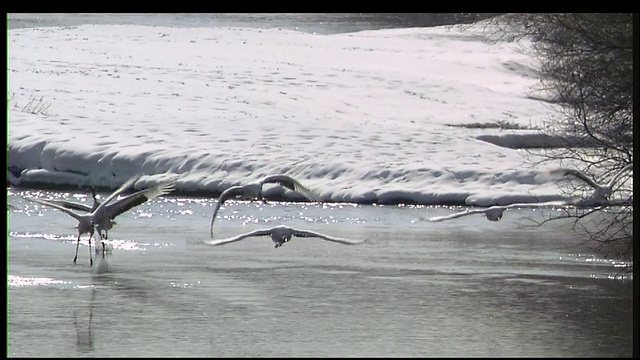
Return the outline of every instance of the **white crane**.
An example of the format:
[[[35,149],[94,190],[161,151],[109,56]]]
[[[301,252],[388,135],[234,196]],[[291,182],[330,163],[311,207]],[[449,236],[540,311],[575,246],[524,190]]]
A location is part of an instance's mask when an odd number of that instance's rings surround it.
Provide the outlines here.
[[[559,173],[563,176],[572,176],[583,181],[595,190],[594,191],[591,196],[587,199],[589,203],[597,204],[599,202],[606,202],[610,197],[614,189],[614,187],[621,179],[627,171],[633,171],[633,163],[629,163],[613,176],[608,183],[601,184],[597,183],[592,179],[582,172],[574,169],[566,169],[554,170],[551,172],[555,174]]]
[[[308,199],[314,201],[321,201],[320,197],[314,192],[301,184],[301,183],[287,175],[270,175],[259,181],[243,185],[233,186],[222,192],[219,197],[214,210],[210,225],[210,234],[213,239],[213,225],[220,207],[227,199],[231,198],[240,197],[260,200],[266,203],[262,195],[262,189],[264,184],[273,183],[287,188],[294,191],[298,192],[303,195]]]
[[[25,197],[25,199],[43,205],[55,208],[64,212],[78,220],[78,236],[75,256],[72,263],[76,264],[78,249],[81,235],[87,233],[90,235],[89,240],[90,264],[93,265],[93,261],[91,253],[91,237],[93,237],[95,228],[108,230],[112,224],[115,217],[151,199],[170,193],[175,188],[175,180],[163,182],[155,186],[123,197],[117,200],[114,199],[138,180],[139,175],[130,179],[108,197],[94,211],[81,214],[75,212],[58,204],[48,201]]]
[[[631,199],[609,200],[615,186],[629,170],[633,170],[633,163],[629,163],[613,176],[609,182],[604,184],[599,184],[585,174],[575,169],[566,169],[552,170],[551,174],[560,174],[563,176],[572,176],[583,181],[595,190],[590,197],[583,199],[574,199],[563,201],[554,201],[535,203],[516,203],[503,206],[493,206],[486,208],[473,209],[448,215],[428,218],[420,218],[416,221],[427,220],[434,222],[448,220],[475,214],[485,214],[486,218],[491,221],[499,221],[502,217],[505,210],[513,208],[536,208],[555,207],[574,206],[581,208],[599,206],[627,206],[633,202],[632,197]]]
[[[84,203],[64,200],[51,199],[47,201],[64,207],[71,210],[77,210],[87,212],[89,213],[94,211],[101,203],[97,200],[96,193],[94,187],[90,186],[89,189],[91,190],[93,201],[93,205],[89,205]],[[99,231],[103,229],[99,229],[98,233],[101,239],[107,237],[107,230],[106,228],[104,236],[101,231]],[[113,220],[109,227],[110,230],[115,223]]]
[[[96,210],[101,203],[102,202],[98,201],[94,187],[90,186],[91,191],[93,200],[94,201],[92,207],[84,203],[76,202],[65,200],[50,199],[45,201],[59,205],[71,210],[77,210],[86,212],[90,213]],[[108,231],[117,223],[112,219],[104,228],[97,226],[99,235],[101,239],[107,239],[108,235]],[[125,187],[123,191],[132,186],[140,177],[138,176],[128,180],[122,187]],[[102,230],[105,230],[103,235]]]
[[[515,208],[537,208],[558,207],[570,205],[571,203],[564,201],[547,201],[549,202],[529,203],[517,203],[501,206],[493,206],[486,208],[481,208],[468,210],[447,215],[427,218],[420,218],[416,220],[427,220],[432,222],[436,222],[453,219],[474,214],[484,214],[489,221],[498,221],[502,218],[504,210]]]
[[[367,241],[359,241],[334,237],[313,231],[296,229],[288,226],[280,225],[271,228],[259,229],[255,230],[229,238],[216,240],[210,240],[204,241],[205,244],[215,246],[222,245],[242,240],[249,237],[258,236],[270,236],[272,241],[275,243],[275,249],[281,246],[286,242],[290,241],[293,236],[309,238],[310,237],[314,237],[333,242],[335,242],[347,245],[356,245],[365,243]]]

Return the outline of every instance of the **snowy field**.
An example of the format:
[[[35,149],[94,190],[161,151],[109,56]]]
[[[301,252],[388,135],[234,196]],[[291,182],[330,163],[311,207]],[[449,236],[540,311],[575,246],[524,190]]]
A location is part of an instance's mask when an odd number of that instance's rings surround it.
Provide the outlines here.
[[[291,175],[320,193],[325,202],[486,205],[563,199],[562,186],[547,172],[564,164],[531,165],[535,157],[524,148],[541,145],[539,133],[554,112],[535,90],[537,83],[534,59],[525,53],[528,43],[491,43],[479,28],[443,27],[394,29],[323,35],[288,30],[229,27],[205,28],[178,28],[126,25],[86,25],[78,26],[13,29],[9,31],[9,176],[12,184],[27,187],[116,187],[134,174],[145,174],[135,187],[144,187],[170,177],[177,177],[177,193],[216,196],[226,188],[277,173]],[[303,200],[299,194],[273,186],[265,195],[288,200]]]

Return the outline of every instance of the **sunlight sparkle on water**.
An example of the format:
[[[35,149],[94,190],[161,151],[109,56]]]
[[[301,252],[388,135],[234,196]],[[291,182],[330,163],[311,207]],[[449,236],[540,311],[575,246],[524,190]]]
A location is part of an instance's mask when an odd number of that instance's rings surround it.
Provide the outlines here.
[[[11,287],[36,286],[41,286],[55,284],[64,284],[65,282],[61,280],[57,280],[49,278],[43,277],[23,277],[19,276],[9,275],[8,278],[8,285]]]
[[[198,285],[200,284],[200,280],[195,283],[184,283],[180,284],[174,281],[171,281],[170,283],[172,287],[186,288],[190,288],[194,286],[194,285]]]
[[[104,242],[112,246],[113,249],[122,250],[136,251],[137,250],[144,250],[140,245],[139,243],[133,241],[127,240],[123,240],[112,239],[108,240],[104,240]]]
[[[23,233],[11,232],[8,234],[12,237],[25,238],[42,238],[48,240],[54,240],[73,241],[77,240],[77,237],[72,235],[58,236],[58,235],[39,233]]]

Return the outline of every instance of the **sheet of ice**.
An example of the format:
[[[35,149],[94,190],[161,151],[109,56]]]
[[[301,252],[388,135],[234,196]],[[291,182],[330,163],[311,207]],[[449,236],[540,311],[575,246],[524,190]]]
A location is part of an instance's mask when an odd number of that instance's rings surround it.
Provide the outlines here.
[[[521,50],[527,43],[492,43],[476,28],[440,27],[366,31],[346,34],[320,35],[279,29],[227,28],[178,28],[126,25],[81,25],[9,30],[9,145],[10,182],[26,187],[59,184],[115,187],[134,174],[154,175],[140,180],[149,184],[177,173],[177,191],[216,194],[231,186],[279,173],[295,176],[305,185],[318,190],[324,200],[337,202],[495,205],[513,202],[562,200],[559,184],[544,174],[553,164],[543,168],[532,168],[525,152],[516,148],[540,141],[537,130],[514,130],[491,128],[468,128],[460,125],[505,122],[524,127],[543,126],[553,112],[535,91],[535,60]],[[302,200],[301,196],[288,190],[281,195],[292,200]],[[267,195],[284,191],[280,188],[272,188]]]

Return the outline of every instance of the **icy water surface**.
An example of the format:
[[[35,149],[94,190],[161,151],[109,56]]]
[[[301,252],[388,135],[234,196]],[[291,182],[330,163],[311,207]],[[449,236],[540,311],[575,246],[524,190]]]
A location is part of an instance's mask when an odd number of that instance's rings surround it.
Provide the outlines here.
[[[473,216],[442,223],[410,222],[418,216],[439,215],[451,209],[432,208],[271,203],[225,202],[215,226],[216,237],[227,237],[257,228],[280,224],[322,232],[334,236],[370,240],[369,244],[349,246],[313,239],[296,238],[276,250],[269,238],[252,238],[218,247],[197,244],[209,238],[208,227],[215,200],[168,197],[155,200],[117,218],[117,226],[109,233],[113,254],[97,255],[95,266],[89,267],[88,244],[83,236],[77,266],[72,264],[76,240],[75,220],[58,210],[38,207],[11,194],[9,215],[8,356],[98,357],[111,356],[321,357],[530,356],[632,356],[632,280],[611,279],[619,270],[618,263],[592,255],[579,240],[566,237],[569,232],[520,226],[531,213],[508,211],[502,222],[495,223]],[[69,197],[74,194],[47,192],[21,193],[44,197]]]
[[[7,16],[9,29],[19,28],[57,26],[77,26],[85,24],[117,24],[174,27],[216,27],[229,26],[233,27],[280,28],[303,31],[311,33],[330,34],[376,29],[435,26],[469,22],[483,16],[470,13],[315,13],[81,13],[12,13]]]

